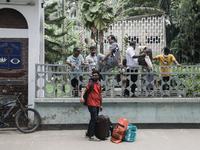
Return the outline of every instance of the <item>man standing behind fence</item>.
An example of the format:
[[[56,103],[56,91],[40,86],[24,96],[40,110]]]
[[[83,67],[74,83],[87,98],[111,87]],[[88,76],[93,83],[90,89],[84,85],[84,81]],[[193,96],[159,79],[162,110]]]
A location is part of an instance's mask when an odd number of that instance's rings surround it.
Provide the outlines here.
[[[111,68],[117,66],[118,66],[118,63],[120,59],[120,63],[119,65],[122,65],[122,60],[121,51],[118,44],[117,45],[116,40],[114,36],[113,35],[109,35],[111,36],[108,36],[108,40],[110,45],[109,51],[106,55],[100,54],[97,55],[97,65],[99,65],[99,69],[98,67],[99,71],[102,65],[103,67],[103,61],[105,66],[102,68],[102,72],[106,72]],[[105,79],[105,75],[102,75],[103,79],[104,81]]]
[[[81,49],[78,47],[74,47],[73,54],[74,55],[69,56],[66,62],[66,64],[70,65],[71,67],[71,72],[79,72],[81,73],[82,71],[82,67],[79,66],[81,65],[85,65],[83,57],[80,54],[79,56]],[[81,74],[73,73],[75,74],[70,74],[71,78],[70,77],[71,81],[71,85],[77,90],[78,90],[78,88],[79,80],[81,81],[82,83],[82,74]],[[82,86],[80,84],[79,89],[80,91]],[[79,78],[79,79],[78,81],[78,76]]]
[[[138,64],[138,60],[137,58],[141,57],[145,57],[146,55],[145,53],[139,54],[141,55],[136,55],[135,49],[136,45],[136,42],[135,41],[131,41],[129,46],[126,52],[127,66],[127,76],[130,75],[130,78],[133,83],[131,86],[131,92],[134,94],[130,97],[138,97],[135,94],[135,90],[136,86],[135,82],[137,81],[138,74],[129,74],[130,72],[133,73],[135,72],[136,73],[138,72],[138,68],[133,66],[139,65]],[[124,90],[126,91],[125,93],[125,97],[128,97],[130,93],[129,94],[129,90]],[[130,82],[127,78],[126,86],[127,88],[130,84]]]
[[[158,55],[155,57],[153,57],[153,60],[159,60],[159,65],[164,66],[168,66],[172,65],[172,61],[173,62],[179,67],[181,66],[177,61],[173,55],[172,54],[168,54],[170,53],[170,49],[165,47],[164,50],[164,54],[162,55]],[[170,68],[168,67],[161,67],[160,70],[161,73],[167,73],[165,72],[169,73],[170,72]],[[169,78],[170,74],[164,74],[162,75],[162,79],[164,82],[168,82],[169,80]],[[163,90],[165,90],[169,89],[169,85],[165,84],[163,86]],[[172,79],[170,83],[172,86]]]
[[[89,68],[89,72],[93,72],[91,71],[94,70],[97,64],[97,56],[95,55],[96,51],[96,48],[93,46],[91,46],[90,49],[90,53],[86,58],[86,64],[89,65],[90,65]]]

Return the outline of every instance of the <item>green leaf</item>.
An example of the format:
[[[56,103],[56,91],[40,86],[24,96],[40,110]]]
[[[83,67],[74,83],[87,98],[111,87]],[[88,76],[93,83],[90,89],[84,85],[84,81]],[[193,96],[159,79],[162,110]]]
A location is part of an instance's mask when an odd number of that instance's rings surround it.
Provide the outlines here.
[[[105,23],[101,18],[96,18],[94,21],[95,26],[97,26],[97,28],[99,31],[103,30]]]
[[[102,18],[105,19],[110,19],[109,15],[107,14],[103,14]]]
[[[93,19],[89,13],[88,12],[85,16],[88,21],[91,22],[93,21]]]
[[[87,29],[90,30],[93,24],[90,22],[86,21],[84,24]]]
[[[91,6],[87,3],[84,3],[83,8],[83,9],[87,9]]]
[[[90,5],[89,10],[94,13],[98,11],[100,7],[98,4],[96,5]]]

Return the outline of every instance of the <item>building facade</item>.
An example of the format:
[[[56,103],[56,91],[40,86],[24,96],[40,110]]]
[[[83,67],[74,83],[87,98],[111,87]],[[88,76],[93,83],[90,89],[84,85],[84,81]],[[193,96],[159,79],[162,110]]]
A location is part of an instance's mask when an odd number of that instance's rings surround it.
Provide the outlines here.
[[[0,28],[0,95],[8,96],[17,93],[22,93],[25,97],[25,102],[29,104],[34,104],[30,107],[34,107],[35,86],[35,64],[40,63],[44,63],[44,15],[43,0],[0,0],[0,21],[1,19]]]

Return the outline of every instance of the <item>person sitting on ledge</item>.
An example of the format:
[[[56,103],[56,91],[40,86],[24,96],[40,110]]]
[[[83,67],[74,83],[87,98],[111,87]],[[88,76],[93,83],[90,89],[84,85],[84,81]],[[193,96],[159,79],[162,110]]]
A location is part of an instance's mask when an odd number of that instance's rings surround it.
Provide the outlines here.
[[[115,37],[113,35],[109,35],[111,36],[108,36],[108,40],[110,45],[109,51],[106,55],[100,54],[97,55],[97,60],[98,70],[104,72],[106,72],[113,67],[118,66],[119,59],[120,61],[120,65],[119,63],[120,67],[122,64],[122,60],[121,51],[117,42],[116,41]],[[102,75],[103,79],[104,81],[105,79],[105,74]],[[104,64],[104,66],[102,65]],[[103,68],[101,67],[103,66]],[[102,68],[102,71],[101,69]]]

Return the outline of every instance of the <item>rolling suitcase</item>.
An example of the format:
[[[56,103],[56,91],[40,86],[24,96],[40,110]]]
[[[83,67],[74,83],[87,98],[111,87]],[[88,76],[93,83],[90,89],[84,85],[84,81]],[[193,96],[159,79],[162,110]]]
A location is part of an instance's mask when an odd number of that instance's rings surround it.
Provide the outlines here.
[[[97,121],[95,129],[95,136],[100,139],[103,140],[109,137],[110,122],[110,118],[108,116],[100,115],[97,117]]]

